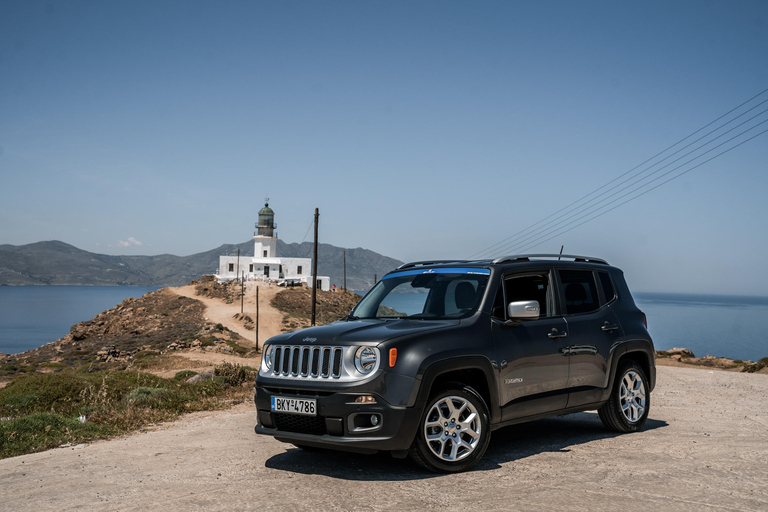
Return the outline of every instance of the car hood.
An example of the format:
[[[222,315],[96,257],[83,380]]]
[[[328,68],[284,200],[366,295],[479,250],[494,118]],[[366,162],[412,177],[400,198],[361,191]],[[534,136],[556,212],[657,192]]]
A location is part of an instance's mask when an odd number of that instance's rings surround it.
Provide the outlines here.
[[[314,345],[357,345],[363,343],[373,345],[402,336],[431,331],[459,325],[460,320],[419,320],[397,319],[362,319],[351,321],[341,321],[322,326],[312,327],[271,337],[266,344]]]

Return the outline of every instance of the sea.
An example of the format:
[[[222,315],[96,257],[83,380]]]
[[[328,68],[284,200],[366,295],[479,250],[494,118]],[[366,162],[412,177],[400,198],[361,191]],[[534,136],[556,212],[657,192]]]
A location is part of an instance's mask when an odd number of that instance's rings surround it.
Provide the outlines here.
[[[138,298],[149,292],[159,289],[159,287],[125,286],[0,286],[0,353],[12,354],[36,348],[58,339],[69,333],[71,326],[79,322],[89,320],[101,312],[117,305],[127,298]]]
[[[709,355],[755,361],[768,356],[768,343],[764,334],[768,331],[768,297],[658,293],[635,293],[632,294],[638,306],[646,314],[649,330],[657,350],[666,350],[676,347],[689,348],[698,357]],[[139,297],[158,288],[125,286],[113,287],[85,286],[24,286],[20,287],[0,287],[0,353],[12,354],[39,347],[66,335],[73,324],[90,319],[100,312],[113,307],[127,297]]]

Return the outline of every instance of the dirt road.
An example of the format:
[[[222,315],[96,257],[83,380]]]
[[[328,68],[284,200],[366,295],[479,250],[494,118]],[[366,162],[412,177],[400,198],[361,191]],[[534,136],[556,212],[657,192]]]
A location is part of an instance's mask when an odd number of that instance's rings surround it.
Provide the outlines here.
[[[256,319],[256,289],[258,285],[259,301],[259,335],[260,343],[271,337],[280,333],[282,325],[282,313],[273,308],[270,304],[275,295],[285,289],[274,285],[269,285],[259,282],[246,282],[243,307],[243,312]],[[233,318],[235,314],[240,313],[241,306],[240,302],[228,304],[221,300],[196,295],[194,285],[167,288],[176,294],[200,301],[206,308],[206,318],[215,323],[221,323],[242,336],[245,340],[244,345],[252,347],[255,343],[255,332],[247,329],[238,321]]]
[[[454,475],[435,475],[423,472],[407,460],[395,460],[386,455],[362,456],[331,452],[308,453],[253,433],[254,408],[246,403],[231,410],[193,414],[157,430],[90,445],[64,448],[0,461],[0,509],[9,510],[226,510],[615,510],[692,511],[711,510],[768,511],[768,410],[764,405],[768,384],[768,375],[716,372],[700,369],[661,367],[645,432],[618,436],[603,429],[596,414],[585,413],[540,421],[496,431],[484,460],[471,472]]]

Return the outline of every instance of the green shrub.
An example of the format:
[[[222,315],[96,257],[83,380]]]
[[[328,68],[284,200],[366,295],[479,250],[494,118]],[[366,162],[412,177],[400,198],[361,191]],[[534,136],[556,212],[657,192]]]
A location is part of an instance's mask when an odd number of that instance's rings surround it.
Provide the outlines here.
[[[132,390],[124,397],[123,402],[128,405],[148,407],[154,407],[171,398],[172,394],[169,390],[161,388],[139,387]]]
[[[188,384],[179,380],[162,378],[151,374],[133,371],[100,371],[94,372],[66,370],[54,373],[20,376],[0,390],[0,417],[9,418],[0,422],[0,456],[4,457],[43,450],[67,442],[73,442],[130,431],[151,423],[170,420],[185,412],[208,410],[224,406],[219,397],[227,393],[223,384],[236,385],[250,375],[247,370],[231,365],[218,380],[222,383],[209,380],[195,384]],[[81,415],[87,416],[86,426],[74,419]]]
[[[231,386],[239,386],[251,378],[253,372],[238,364],[224,363],[215,367],[215,376],[221,378],[220,380],[225,384]]]
[[[77,443],[107,436],[115,433],[115,428],[105,425],[101,425],[89,422],[82,423],[75,418],[49,413],[37,413],[19,418],[0,422],[0,437],[3,441],[0,445],[0,458],[10,457],[44,450],[59,446],[66,443]]]
[[[173,378],[173,380],[178,381],[185,380],[190,377],[194,375],[198,375],[196,374],[199,373],[191,370],[182,370],[184,371],[177,372]]]

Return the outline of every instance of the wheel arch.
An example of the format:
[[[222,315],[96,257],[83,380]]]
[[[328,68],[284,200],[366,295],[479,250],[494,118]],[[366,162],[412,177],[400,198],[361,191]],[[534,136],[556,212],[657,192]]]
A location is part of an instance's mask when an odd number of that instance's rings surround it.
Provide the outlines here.
[[[466,356],[440,360],[428,366],[425,370],[418,390],[415,396],[411,396],[412,404],[422,411],[431,395],[438,389],[448,386],[452,383],[460,383],[472,387],[481,397],[485,402],[490,414],[490,421],[492,425],[500,420],[500,412],[498,406],[498,399],[493,370],[489,360],[481,356]]]

